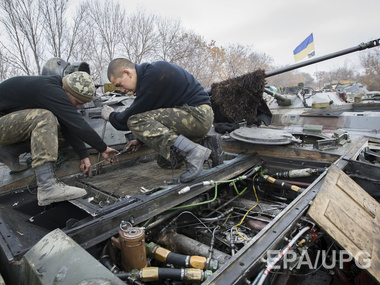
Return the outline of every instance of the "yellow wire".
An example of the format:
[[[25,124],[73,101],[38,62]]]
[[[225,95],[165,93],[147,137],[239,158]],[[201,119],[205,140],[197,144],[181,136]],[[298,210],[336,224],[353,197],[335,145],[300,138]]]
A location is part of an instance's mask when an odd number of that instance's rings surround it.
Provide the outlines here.
[[[245,240],[245,241],[249,241],[247,239],[240,234],[237,228],[237,227],[241,225],[246,217],[250,211],[254,209],[258,204],[259,203],[258,198],[254,185],[252,186],[255,194],[256,200],[256,204],[246,212],[239,224],[235,225],[235,229],[239,236]],[[257,174],[253,177],[253,181],[257,175]]]
[[[230,213],[226,218],[226,219],[221,226],[222,227],[225,225],[229,218],[232,214]]]

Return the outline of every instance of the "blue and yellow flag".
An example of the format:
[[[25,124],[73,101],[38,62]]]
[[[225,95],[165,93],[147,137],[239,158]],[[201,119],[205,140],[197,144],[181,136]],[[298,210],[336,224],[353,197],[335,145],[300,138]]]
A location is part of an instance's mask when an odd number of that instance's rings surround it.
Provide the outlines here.
[[[296,62],[308,56],[309,58],[314,56],[315,54],[314,46],[313,33],[311,33],[301,44],[296,47],[293,52],[294,56]]]

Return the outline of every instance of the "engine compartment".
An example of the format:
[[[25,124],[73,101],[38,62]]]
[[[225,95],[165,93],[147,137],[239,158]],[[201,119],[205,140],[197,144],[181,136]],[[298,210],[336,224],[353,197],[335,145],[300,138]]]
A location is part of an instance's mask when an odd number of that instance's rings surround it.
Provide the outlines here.
[[[43,284],[48,276],[57,277],[57,271],[49,271],[48,263],[39,249],[32,253],[37,242],[46,241],[53,230],[58,228],[79,247],[89,253],[92,261],[102,265],[112,277],[105,279],[116,284],[311,284],[322,284],[345,281],[373,280],[366,270],[352,258],[337,253],[344,252],[343,248],[308,216],[308,211],[319,191],[331,166],[336,165],[376,198],[376,186],[373,182],[379,179],[377,151],[378,141],[371,144],[360,142],[347,144],[351,149],[342,160],[342,155],[299,148],[289,148],[266,146],[254,146],[246,143],[226,142],[224,146],[227,155],[223,165],[211,167],[206,164],[201,176],[194,183],[182,184],[175,179],[182,169],[172,171],[158,168],[153,153],[122,161],[118,165],[106,167],[95,177],[68,176],[64,182],[86,188],[88,195],[75,201],[58,203],[42,209],[37,204],[33,186],[3,194],[0,202],[2,245],[2,265],[11,277],[23,270],[13,265],[23,261],[30,266],[31,276]],[[78,250],[72,255],[85,267],[81,269],[82,278],[94,275],[93,268],[85,266],[89,258]],[[57,256],[55,262],[71,270],[77,270]],[[38,266],[31,260],[38,260],[42,263]],[[57,241],[53,240],[50,245],[53,249]],[[47,271],[43,274],[39,274],[42,267]]]

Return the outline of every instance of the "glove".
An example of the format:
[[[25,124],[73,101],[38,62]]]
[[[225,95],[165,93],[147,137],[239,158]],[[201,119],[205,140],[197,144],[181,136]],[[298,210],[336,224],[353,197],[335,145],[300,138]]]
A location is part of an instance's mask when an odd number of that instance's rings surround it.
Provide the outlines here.
[[[101,113],[101,116],[104,120],[109,121],[109,117],[112,112],[114,112],[114,109],[111,107],[107,105],[103,106]]]

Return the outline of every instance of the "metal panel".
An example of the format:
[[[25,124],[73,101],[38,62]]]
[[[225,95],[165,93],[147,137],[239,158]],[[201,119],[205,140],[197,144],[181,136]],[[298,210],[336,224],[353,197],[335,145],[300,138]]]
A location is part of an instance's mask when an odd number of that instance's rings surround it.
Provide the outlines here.
[[[21,280],[16,284],[108,284],[123,285],[125,283],[115,276],[111,271],[106,268],[86,251],[60,230],[56,229],[45,236],[24,255],[23,260],[25,267],[25,273],[21,276],[17,276]]]

